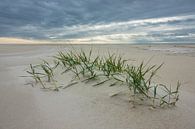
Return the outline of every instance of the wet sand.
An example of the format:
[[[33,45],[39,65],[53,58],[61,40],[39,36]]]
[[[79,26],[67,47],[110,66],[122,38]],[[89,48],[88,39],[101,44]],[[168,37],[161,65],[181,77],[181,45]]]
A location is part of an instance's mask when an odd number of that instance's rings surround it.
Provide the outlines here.
[[[0,45],[0,129],[132,129],[191,129],[195,128],[195,100],[195,46],[193,45],[111,45],[31,45]],[[134,60],[134,63],[138,63],[143,60],[148,61],[152,56],[151,64],[159,64],[164,63],[164,66],[160,70],[156,79],[157,82],[162,82],[168,85],[170,84],[174,87],[177,81],[181,81],[182,85],[180,95],[180,101],[178,102],[176,107],[151,110],[149,106],[137,106],[134,109],[123,94],[115,97],[109,97],[109,94],[115,91],[124,90],[120,87],[113,87],[111,88],[106,85],[95,88],[85,84],[81,83],[77,85],[58,92],[44,91],[37,87],[32,87],[29,85],[25,85],[30,80],[27,78],[18,77],[25,74],[25,70],[30,63],[36,64],[42,59],[50,59],[57,51],[62,50],[74,49],[82,49],[87,52],[92,47],[96,55],[104,55],[108,54],[108,51],[118,53],[125,56],[125,58]],[[68,84],[71,78],[69,74],[65,74],[62,80],[64,84]]]

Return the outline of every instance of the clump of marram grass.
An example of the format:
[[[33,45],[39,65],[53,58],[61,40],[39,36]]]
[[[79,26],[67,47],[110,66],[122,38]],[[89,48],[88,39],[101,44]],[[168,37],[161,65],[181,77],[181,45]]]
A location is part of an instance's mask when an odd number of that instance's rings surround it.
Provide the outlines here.
[[[32,77],[35,81],[35,83],[40,83],[43,89],[45,89],[45,86],[41,78],[45,75],[44,74],[36,71],[36,67],[38,66],[32,66],[34,65],[30,64],[30,70],[29,71],[25,71],[29,74],[31,75],[29,76],[22,76],[25,77]]]
[[[22,76],[25,77],[32,77],[35,81],[35,83],[40,83],[43,89],[51,89],[57,91],[59,90],[56,84],[56,80],[54,78],[54,69],[57,68],[58,64],[58,63],[54,66],[52,67],[47,61],[43,60],[44,61],[40,64],[32,66],[34,65],[30,64],[30,70],[25,71],[29,74],[31,75],[29,76]],[[47,87],[44,83],[44,82],[51,83],[52,83],[54,87],[53,88],[51,87]],[[45,81],[45,78],[47,78],[47,81]]]
[[[98,86],[107,82],[111,82],[110,86],[122,85],[128,87],[130,92],[131,101],[134,102],[138,99],[142,101],[151,101],[153,107],[160,106],[169,105],[175,105],[179,98],[179,88],[181,84],[178,81],[176,91],[173,91],[171,87],[169,88],[165,85],[161,84],[157,84],[152,81],[153,77],[156,75],[157,71],[161,68],[163,64],[158,66],[154,65],[149,67],[143,62],[137,66],[127,64],[128,60],[123,59],[123,57],[119,55],[114,54],[110,55],[109,53],[108,57],[104,57],[96,56],[92,58],[92,49],[88,54],[81,50],[80,52],[72,51],[66,52],[60,52],[54,57],[55,61],[53,68],[47,61],[43,60],[43,63],[35,66],[30,65],[30,71],[27,71],[35,81],[36,83],[40,83],[43,88],[47,88],[43,82],[46,76],[48,82],[53,82],[54,86],[54,90],[58,91],[60,87],[57,87],[56,82],[57,82],[54,78],[54,70],[59,67],[63,70],[61,74],[65,74],[66,72],[71,71],[75,76],[72,78],[71,83],[62,88],[64,89],[78,83],[79,82],[73,82],[78,79],[82,82],[88,83],[89,81],[100,80],[100,82],[96,82],[93,86]]]
[[[155,103],[158,99],[159,106],[170,105],[175,105],[179,98],[178,91],[181,84],[178,81],[177,86],[177,87],[175,91],[172,91],[171,87],[168,89],[165,85],[159,84],[151,84],[152,80],[152,79],[155,75],[157,71],[161,68],[163,64],[162,64],[158,66],[155,65],[145,68],[143,61],[138,67],[132,66],[128,66],[126,70],[125,70],[127,74],[126,81],[126,83],[132,93],[133,99],[137,98],[136,97],[141,99],[142,101],[145,97],[147,99],[151,99],[153,103],[153,107],[155,107],[156,103]]]

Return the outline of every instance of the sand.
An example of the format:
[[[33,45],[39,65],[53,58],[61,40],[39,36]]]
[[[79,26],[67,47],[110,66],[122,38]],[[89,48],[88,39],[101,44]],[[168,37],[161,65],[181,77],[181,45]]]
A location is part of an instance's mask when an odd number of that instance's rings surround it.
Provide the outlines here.
[[[195,45],[73,45],[0,45],[0,129],[166,129],[195,129],[195,73]],[[146,60],[146,61],[152,57],[151,64],[160,64],[164,62],[164,65],[158,74],[158,78],[154,79],[158,82],[162,82],[168,85],[170,84],[174,87],[177,81],[180,80],[182,84],[180,95],[180,101],[178,102],[176,107],[151,110],[149,106],[137,106],[133,109],[125,95],[121,95],[114,97],[109,97],[109,93],[126,89],[122,87],[114,87],[110,88],[106,85],[95,88],[81,83],[58,92],[44,91],[37,87],[33,87],[24,84],[29,82],[28,78],[18,77],[25,74],[25,70],[30,63],[36,63],[40,62],[40,59],[50,59],[57,51],[67,49],[72,49],[73,46],[75,50],[81,48],[86,51],[93,47],[95,54],[104,55],[109,52],[107,51],[119,53],[125,56],[125,58],[132,59],[136,63]],[[65,74],[62,80],[66,85],[69,82],[71,78],[69,74]]]

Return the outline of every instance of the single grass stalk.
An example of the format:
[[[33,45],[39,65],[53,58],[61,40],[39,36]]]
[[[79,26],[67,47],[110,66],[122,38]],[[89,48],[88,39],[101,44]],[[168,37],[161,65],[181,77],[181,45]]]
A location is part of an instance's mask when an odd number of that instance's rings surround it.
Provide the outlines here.
[[[105,80],[91,86],[97,86],[102,84],[110,80],[111,79],[107,79]]]
[[[74,85],[78,84],[78,82],[73,82],[69,84],[66,86],[62,88],[65,89]]]

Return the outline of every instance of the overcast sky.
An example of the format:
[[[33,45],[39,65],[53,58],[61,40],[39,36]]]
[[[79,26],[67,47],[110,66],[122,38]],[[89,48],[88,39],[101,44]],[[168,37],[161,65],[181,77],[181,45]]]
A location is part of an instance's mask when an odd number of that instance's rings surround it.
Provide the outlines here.
[[[0,38],[15,38],[33,40],[42,40],[50,42],[57,42],[59,41],[69,43],[195,43],[195,0],[1,0],[0,5]]]

